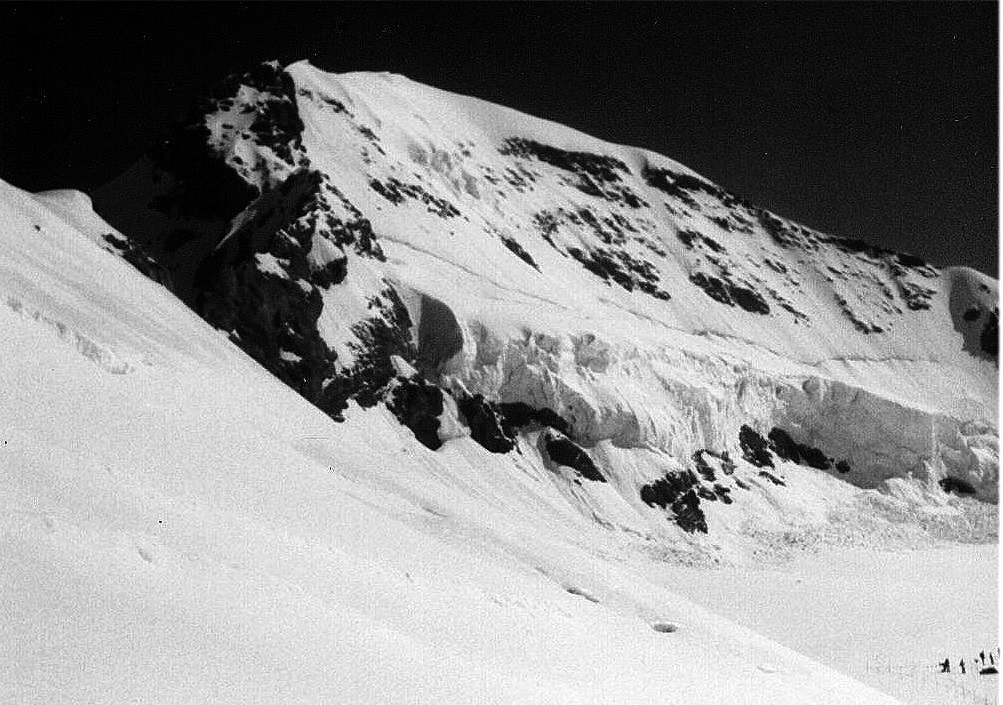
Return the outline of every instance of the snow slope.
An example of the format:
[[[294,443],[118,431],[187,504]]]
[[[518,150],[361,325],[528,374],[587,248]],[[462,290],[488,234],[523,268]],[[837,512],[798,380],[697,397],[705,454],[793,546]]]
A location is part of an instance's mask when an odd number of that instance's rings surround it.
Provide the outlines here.
[[[0,702],[35,703],[513,702],[890,703],[894,700],[711,613],[646,578],[621,557],[645,557],[654,537],[609,530],[575,509],[566,494],[581,485],[561,481],[527,437],[519,437],[520,453],[494,454],[463,434],[430,451],[381,405],[364,411],[353,401],[338,424],[281,383],[169,293],[120,260],[122,238],[70,193],[33,196],[0,182],[0,325],[0,372],[6,393],[0,408],[0,553],[5,567],[0,578]],[[829,490],[845,484],[819,470],[796,492],[807,503],[813,485]]]

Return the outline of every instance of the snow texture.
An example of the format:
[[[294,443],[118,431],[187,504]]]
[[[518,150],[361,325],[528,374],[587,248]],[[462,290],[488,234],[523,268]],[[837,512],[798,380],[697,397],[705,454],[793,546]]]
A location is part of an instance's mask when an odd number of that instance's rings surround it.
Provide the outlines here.
[[[443,92],[392,74],[327,74],[303,62],[284,67],[272,62],[226,80],[134,168],[93,197],[95,205],[73,191],[32,195],[0,185],[5,261],[0,262],[5,378],[12,395],[2,422],[9,508],[2,546],[13,568],[2,585],[15,639],[32,658],[0,657],[15,672],[0,700],[51,702],[189,701],[508,702],[660,701],[798,703],[893,702],[889,698],[704,610],[644,575],[651,562],[746,565],[828,545],[928,546],[943,540],[995,540],[998,485],[997,282],[968,269],[933,267],[917,258],[812,231],[753,205],[664,156],[610,143],[493,104]]]

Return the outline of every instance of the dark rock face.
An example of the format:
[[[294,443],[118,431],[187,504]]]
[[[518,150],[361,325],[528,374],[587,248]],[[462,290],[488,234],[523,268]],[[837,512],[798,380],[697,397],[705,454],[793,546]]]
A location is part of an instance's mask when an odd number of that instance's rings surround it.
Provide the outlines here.
[[[215,88],[213,97],[220,103],[231,102],[242,85],[256,89],[261,95],[256,105],[255,117],[250,128],[258,145],[270,147],[281,159],[291,166],[295,165],[294,152],[302,147],[301,138],[304,126],[297,109],[294,81],[277,62],[261,63],[246,74],[231,76]]]
[[[583,152],[567,151],[524,138],[513,137],[505,140],[503,147],[498,151],[502,154],[523,157],[532,157],[563,170],[586,175],[601,183],[621,181],[618,172],[630,173],[627,166],[621,161],[611,157]]]
[[[568,247],[568,254],[579,262],[590,272],[605,281],[612,281],[629,292],[636,288],[658,299],[667,300],[672,296],[655,285],[660,279],[650,263],[635,258],[623,250],[607,250],[599,247],[587,252],[578,248]]]
[[[316,284],[343,277],[343,263],[334,269],[318,272],[318,281],[307,287],[300,287],[298,280],[310,281],[314,274],[306,256],[310,249],[313,230],[309,222],[321,176],[313,172],[293,172],[280,188],[261,199],[253,215],[202,262],[196,274],[194,309],[213,326],[230,333],[232,339],[255,359],[303,396],[311,400],[319,399],[325,380],[333,375],[336,356],[317,332],[317,321],[322,311],[322,300]],[[266,255],[285,265],[273,270],[259,266],[259,255]]]
[[[681,229],[677,233],[677,237],[688,249],[693,250],[706,249],[717,254],[721,254],[726,251],[718,242],[706,235],[690,230]]]
[[[539,267],[530,255],[514,238],[506,237],[502,237],[501,239],[503,243],[511,252],[524,261],[524,262],[538,271],[540,271]]]
[[[892,274],[900,295],[905,302],[908,309],[915,311],[930,310],[932,297],[937,293],[937,289],[926,284],[938,278],[939,274],[935,268],[920,258],[906,253],[894,252],[888,252],[884,258],[885,265]],[[914,276],[908,275],[916,275],[928,281],[923,283]]]
[[[828,457],[819,449],[795,442],[785,430],[775,427],[769,433],[770,448],[781,458],[801,465],[805,465],[822,470],[829,470],[832,466],[832,459]]]
[[[767,441],[762,436],[749,426],[743,425],[740,430],[739,438],[741,450],[746,461],[755,466],[760,467],[774,467],[773,461],[770,454]]]
[[[340,287],[351,274],[349,256],[386,261],[369,221],[324,174],[312,169],[301,140],[303,124],[299,117],[293,80],[278,64],[269,63],[223,81],[150,153],[155,196],[149,208],[164,215],[162,230],[148,235],[142,246],[167,269],[179,296],[211,324],[229,334],[231,339],[273,374],[338,421],[350,397],[366,408],[382,400],[397,373],[390,359],[395,355],[414,363],[416,354],[409,315],[394,287],[388,282],[366,294]],[[337,296],[360,297],[368,315],[347,325],[354,337],[345,343],[355,358],[347,365],[326,342],[318,327],[326,296],[335,291]],[[209,117],[229,113],[254,116],[248,128],[238,134],[224,121],[221,135],[213,136],[207,126]],[[227,163],[230,143],[250,142],[262,150],[254,165],[236,157]],[[118,246],[128,260],[149,270],[138,249]],[[405,403],[418,392],[398,392],[398,408],[413,408]],[[415,426],[424,441],[433,442],[426,428]],[[422,197],[404,188],[406,196]],[[413,414],[402,412],[413,423]]]
[[[575,465],[571,465],[551,456],[552,460],[576,469],[590,480],[602,476],[597,469],[593,472],[594,464],[590,467],[591,459],[585,451],[566,438],[571,434],[570,423],[548,408],[537,409],[521,402],[499,403],[489,401],[479,394],[458,399],[457,404],[471,431],[471,437],[490,452],[505,453],[515,448],[518,431],[527,426],[534,425],[555,430],[549,437],[563,438],[579,450],[565,452],[561,457],[570,461],[575,461],[574,455],[579,452],[585,456],[577,461],[584,471]],[[556,452],[560,454],[565,445],[558,442]]]
[[[817,448],[794,441],[788,433],[782,429],[775,427],[769,433],[769,448],[780,458],[797,464],[814,468],[820,470],[829,470],[833,468],[840,474],[845,474],[851,472],[851,467],[847,460],[836,461]]]
[[[874,323],[859,317],[846,298],[836,293],[834,297],[842,312],[858,331],[866,335],[884,332],[884,328]]]
[[[543,427],[549,427],[567,436],[572,436],[572,430],[569,422],[552,410],[546,407],[537,409],[521,402],[509,402],[498,405],[501,412],[503,426],[506,430],[507,435],[512,436],[517,429],[533,424],[537,424]]]
[[[671,506],[676,515],[675,521],[683,530],[689,533],[709,533],[705,515],[699,505],[699,499],[693,490],[690,490]]]
[[[696,493],[699,498],[709,501],[717,501],[719,496],[710,488],[702,484],[701,484],[696,487]]]
[[[692,206],[697,205],[691,194],[697,192],[702,192],[721,200],[725,200],[726,191],[698,177],[664,168],[660,168],[646,165],[641,175],[648,185],[659,190]]]
[[[300,165],[302,145],[301,136],[304,126],[298,112],[292,78],[275,62],[261,64],[245,74],[232,74],[213,88],[211,96],[197,103],[184,119],[175,126],[167,137],[150,150],[149,157],[166,186],[150,205],[165,214],[208,220],[229,221],[259,194],[258,188],[225,163],[225,154],[212,148],[210,132],[206,124],[206,116],[217,111],[232,109],[242,85],[259,92],[256,101],[242,108],[256,113],[249,130],[255,144],[269,148],[290,167]]]
[[[988,318],[980,337],[980,349],[987,355],[994,358],[998,357],[999,339],[998,314],[998,307],[996,307]]]
[[[664,257],[666,253],[660,249],[649,239],[636,234],[630,237],[628,233],[639,233],[638,228],[622,215],[612,210],[606,215],[600,215],[585,207],[574,210],[561,208],[541,211],[534,215],[534,224],[545,242],[562,255],[576,260],[589,272],[609,284],[615,284],[628,291],[640,291],[660,300],[669,300],[672,296],[660,286],[660,277],[655,266],[650,262],[629,252],[627,248],[629,241],[634,240]],[[570,227],[573,231],[590,230],[604,245],[584,248],[571,244],[562,250],[555,238],[562,227]]]
[[[515,447],[515,435],[506,426],[503,415],[499,412],[496,405],[488,401],[480,393],[476,395],[458,399],[457,404],[460,411],[463,415],[470,430],[472,439],[489,451],[495,453],[507,453]]]
[[[196,275],[194,308],[211,324],[227,332],[242,348],[291,387],[337,419],[352,396],[364,407],[375,404],[381,391],[396,374],[388,356],[395,354],[412,361],[415,351],[410,339],[410,319],[395,290],[389,286],[367,302],[376,315],[354,324],[356,363],[347,370],[336,371],[337,354],[329,348],[317,327],[323,306],[322,291],[341,283],[347,276],[346,246],[379,260],[383,254],[360,218],[347,221],[335,216],[331,202],[341,195],[317,172],[301,168],[249,206],[241,223],[200,266]],[[317,260],[313,253],[324,246],[327,250],[326,259]]]
[[[767,302],[753,289],[737,284],[732,281],[708,275],[703,272],[696,272],[690,275],[690,282],[702,289],[711,298],[728,306],[739,307],[749,312],[764,315],[769,314],[770,308]]]
[[[173,279],[169,269],[147,253],[141,245],[127,238],[118,236],[114,233],[109,232],[102,237],[112,250],[148,278],[160,284],[169,290],[174,291]]]
[[[712,482],[716,481],[716,475],[714,470],[709,464],[706,458],[709,455],[717,455],[705,449],[702,449],[693,453],[692,458],[696,466],[698,472],[705,481]]]
[[[719,455],[722,462],[722,471],[727,475],[732,475],[737,467],[730,457],[728,451],[724,451]]]
[[[587,479],[599,482],[607,482],[592,459],[584,449],[559,432],[551,431],[544,438],[544,446],[548,456],[552,462],[574,469],[581,476]]]
[[[335,354],[317,333],[317,322],[322,309],[322,298],[316,289],[305,291],[294,280],[258,270],[252,258],[241,258],[236,251],[225,248],[218,251],[200,267],[198,279],[207,286],[199,292],[195,303],[196,311],[212,325],[230,334],[231,339],[268,370],[307,399],[315,402],[322,393],[325,381],[334,374]]]
[[[769,472],[762,469],[759,473],[760,476],[763,477],[775,485],[780,486],[786,486],[785,482],[776,476]]]
[[[409,199],[418,201],[425,205],[427,210],[443,219],[453,218],[460,215],[460,211],[450,202],[429,193],[422,187],[416,184],[405,183],[395,178],[390,178],[385,183],[374,179],[370,181],[370,187],[393,205],[399,205]]]
[[[414,361],[416,354],[410,331],[412,323],[407,310],[396,291],[390,284],[383,291],[369,299],[369,308],[374,312],[371,317],[358,322],[351,327],[358,342],[351,345],[356,355],[354,364],[332,380],[325,391],[323,402],[326,406],[344,409],[349,398],[355,399],[362,407],[370,407],[380,401],[387,386],[397,373],[391,358],[397,356],[406,361]]]
[[[641,499],[650,506],[658,506],[664,509],[669,507],[690,489],[698,484],[697,476],[690,470],[678,472],[671,472],[651,484],[646,485],[641,488],[640,495]]]
[[[734,501],[730,496],[731,488],[725,486],[720,484],[715,484],[713,487],[714,492],[721,501],[726,504],[730,504]]]
[[[642,487],[640,493],[641,500],[650,506],[658,506],[664,509],[671,509],[675,516],[674,520],[683,530],[692,533],[698,532],[707,533],[706,517],[700,506],[700,499],[695,488],[700,487],[695,473],[688,471],[670,472],[653,483]]]
[[[799,464],[801,461],[800,444],[796,443],[786,432],[781,429],[774,427],[768,435],[770,448],[781,458]]]
[[[398,377],[387,401],[387,406],[401,424],[409,428],[421,443],[432,450],[438,449],[443,444],[438,434],[440,418],[444,408],[442,390],[418,377],[409,379]]]
[[[957,477],[949,476],[942,479],[938,483],[945,493],[954,493],[962,496],[975,495],[977,490],[969,483]]]
[[[569,173],[572,178],[569,183],[585,194],[633,208],[648,207],[647,203],[630,190],[622,181],[621,174],[630,174],[629,168],[621,161],[609,156],[561,149],[532,140],[518,137],[512,137],[505,140],[498,152],[503,155],[537,160]]]

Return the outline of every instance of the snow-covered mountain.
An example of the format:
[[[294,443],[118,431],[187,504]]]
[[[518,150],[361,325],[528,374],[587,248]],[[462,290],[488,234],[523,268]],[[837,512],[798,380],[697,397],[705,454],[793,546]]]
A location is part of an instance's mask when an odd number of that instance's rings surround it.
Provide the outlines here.
[[[0,364],[8,392],[2,415],[5,576],[0,595],[10,615],[0,702],[630,702],[771,703],[880,703],[892,700],[696,606],[653,577],[662,561],[738,563],[770,559],[805,543],[921,545],[942,538],[984,541],[995,537],[998,483],[997,282],[969,269],[934,267],[914,257],[812,231],[746,202],[665,156],[600,141],[568,128],[387,74],[327,74],[305,63],[269,64],[226,81],[126,175],[89,199],[73,191],[31,195],[0,182],[0,313],[6,330]]]
[[[304,62],[283,68],[273,62],[227,80],[137,166],[97,196],[98,209],[129,238],[114,244],[268,369],[328,414],[339,419],[352,402],[368,408],[384,400],[430,449],[467,432],[492,453],[518,452],[520,444],[543,444],[554,462],[578,471],[567,475],[584,509],[613,524],[643,525],[742,498],[750,484],[784,482],[777,457],[826,471],[855,486],[894,488],[906,477],[995,500],[997,492],[997,282],[969,269],[935,267],[909,255],[818,233],[748,203],[672,160],[647,151],[609,144],[564,127],[475,99],[445,93],[393,74],[327,74]]]

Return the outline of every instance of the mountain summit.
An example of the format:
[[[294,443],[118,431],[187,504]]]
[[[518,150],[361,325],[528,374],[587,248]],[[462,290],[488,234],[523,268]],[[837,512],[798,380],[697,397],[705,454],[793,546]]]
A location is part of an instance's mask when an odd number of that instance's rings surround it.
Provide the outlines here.
[[[660,154],[614,144],[483,101],[440,91],[393,74],[328,74],[302,61],[285,68],[273,62],[226,80],[133,169],[97,195],[97,210],[129,237],[122,253],[142,252],[147,272],[168,283],[185,302],[288,385],[337,420],[353,405],[385,403],[430,449],[467,432],[491,452],[512,452],[531,427],[573,449],[587,477],[612,479],[618,502],[645,512],[644,490],[666,482],[693,506],[728,498],[734,487],[700,480],[691,472],[703,457],[751,458],[758,478],[780,459],[819,468],[859,487],[876,488],[906,477],[996,499],[997,282],[969,269],[935,267],[913,256],[819,233],[764,210]]]

